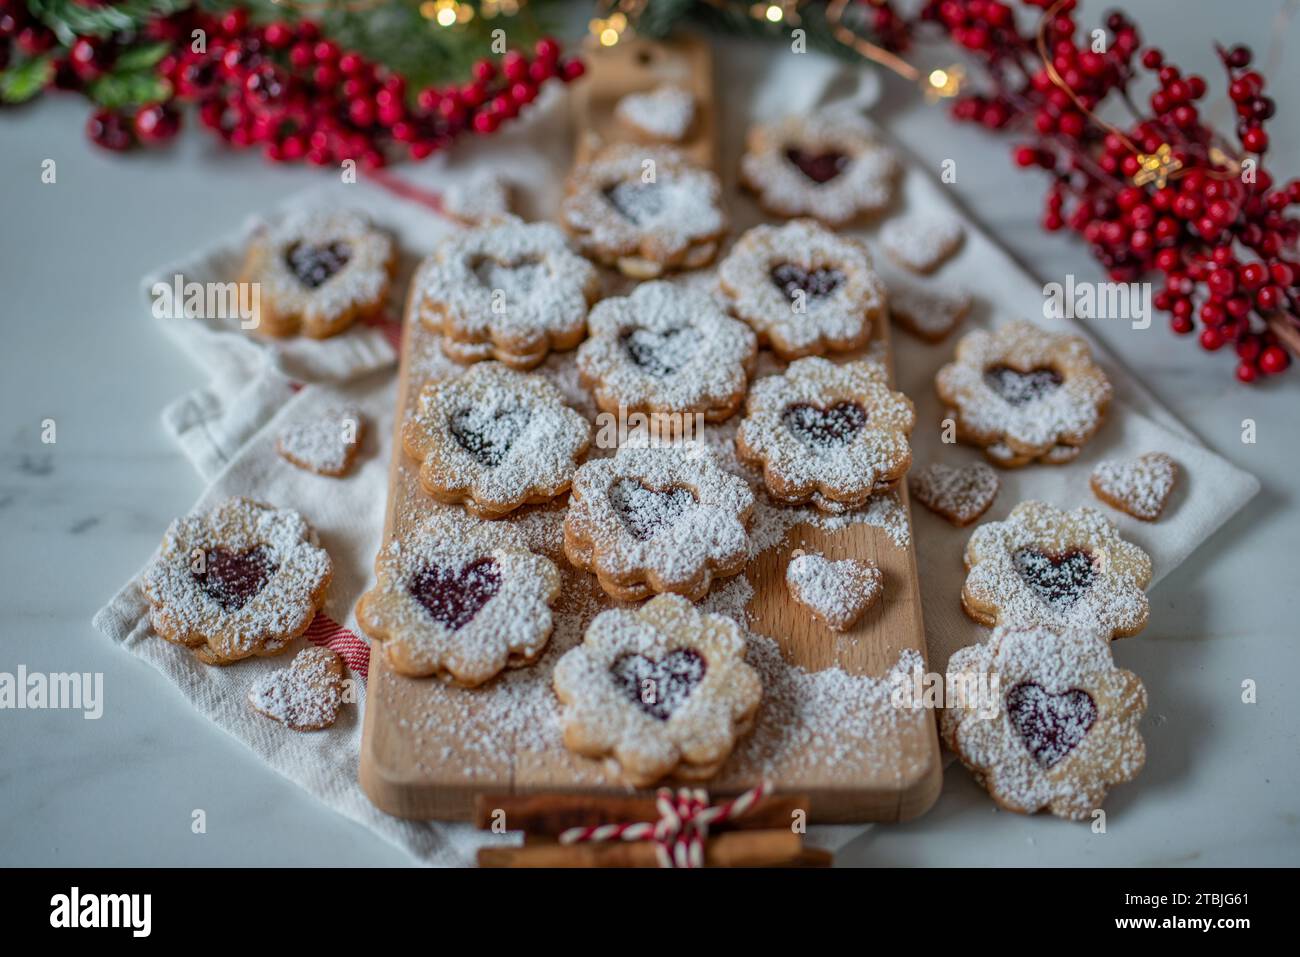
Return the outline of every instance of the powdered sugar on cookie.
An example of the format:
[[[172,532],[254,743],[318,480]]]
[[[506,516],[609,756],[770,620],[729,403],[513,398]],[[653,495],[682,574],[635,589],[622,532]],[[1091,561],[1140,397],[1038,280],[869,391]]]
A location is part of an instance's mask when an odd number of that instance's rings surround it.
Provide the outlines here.
[[[281,456],[301,468],[328,476],[342,476],[349,470],[358,450],[363,428],[363,419],[357,407],[329,408],[313,416],[301,418],[282,428],[277,438],[277,450]]]
[[[673,143],[683,139],[694,120],[696,109],[694,96],[682,87],[671,85],[662,85],[649,92],[628,94],[620,99],[615,108],[615,117],[633,132],[651,140]]]
[[[958,527],[966,526],[980,517],[992,505],[1000,486],[1000,481],[995,471],[986,464],[977,462],[961,467],[955,467],[935,462],[909,474],[909,487],[914,498],[926,507]]]
[[[1131,461],[1106,460],[1098,464],[1091,474],[1090,483],[1095,496],[1108,504],[1144,521],[1154,521],[1160,517],[1177,482],[1178,465],[1170,456],[1162,453],[1147,453]]]
[[[254,683],[248,694],[250,705],[259,712],[297,731],[319,730],[334,724],[341,703],[344,668],[342,657],[327,648],[311,647],[299,652],[288,667],[267,674]]]
[[[852,559],[832,561],[819,554],[805,553],[793,557],[787,567],[786,582],[793,599],[809,608],[815,617],[836,631],[844,631],[852,627],[866,610],[880,600],[883,587],[883,577],[878,567],[867,561]]]
[[[915,272],[928,273],[933,271],[956,251],[964,237],[964,228],[958,220],[950,216],[914,213],[889,220],[881,227],[880,240],[887,253],[899,264]]]

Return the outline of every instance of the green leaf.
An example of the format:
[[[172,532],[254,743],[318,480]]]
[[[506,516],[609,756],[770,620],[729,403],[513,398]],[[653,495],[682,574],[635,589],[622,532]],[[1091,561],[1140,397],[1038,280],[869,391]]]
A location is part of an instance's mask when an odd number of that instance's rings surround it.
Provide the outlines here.
[[[51,79],[55,70],[51,55],[46,55],[25,61],[0,73],[0,102],[11,104],[21,103],[31,99],[41,92]]]
[[[127,50],[119,55],[114,62],[114,72],[132,72],[148,70],[153,67],[166,56],[172,46],[166,41],[134,47]]]
[[[156,16],[166,16],[192,5],[193,0],[125,0],[93,7],[83,6],[74,0],[27,0],[28,9],[54,32],[64,46],[68,46],[79,36],[105,37],[114,33],[140,29],[150,19]]]
[[[147,72],[115,73],[100,77],[89,86],[88,93],[91,99],[98,104],[109,109],[119,109],[167,100],[171,94],[171,86],[167,81],[153,73]]]

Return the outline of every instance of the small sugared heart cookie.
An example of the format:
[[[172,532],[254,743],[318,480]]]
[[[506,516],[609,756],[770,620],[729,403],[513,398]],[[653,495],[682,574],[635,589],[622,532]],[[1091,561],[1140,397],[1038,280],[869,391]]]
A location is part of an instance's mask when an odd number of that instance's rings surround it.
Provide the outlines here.
[[[1147,693],[1135,674],[1115,667],[1108,643],[1086,630],[1056,630],[1041,626],[1030,629],[998,628],[987,643],[965,647],[949,658],[945,692],[952,704],[939,713],[941,736],[1000,806],[1019,813],[1032,813],[1046,808],[1059,817],[1086,821],[1103,802],[1111,785],[1133,779],[1145,763],[1145,747],[1137,727],[1147,707]]]
[[[786,581],[792,597],[811,611],[813,616],[835,631],[845,631],[852,627],[866,610],[880,599],[883,588],[883,577],[878,567],[867,561],[852,559],[832,561],[819,554],[795,554],[787,567]]]
[[[664,85],[647,92],[629,94],[620,99],[615,108],[615,117],[626,129],[644,141],[676,143],[684,138],[695,117],[695,99],[689,91],[673,85]]]
[[[1000,481],[994,469],[981,461],[962,467],[955,467],[937,463],[931,463],[909,476],[909,486],[913,496],[924,506],[959,527],[964,527],[979,518],[990,506],[998,493]]]
[[[890,316],[903,329],[926,342],[937,343],[945,339],[962,321],[972,308],[971,294],[956,284],[942,280],[916,277],[899,268],[881,262],[880,273],[888,292],[888,304]]]
[[[1107,460],[1098,464],[1091,474],[1090,483],[1093,493],[1102,501],[1136,518],[1146,521],[1154,521],[1160,517],[1175,486],[1178,475],[1178,464],[1168,455],[1161,453],[1148,453],[1130,461]]]
[[[359,410],[352,408],[327,409],[318,415],[297,420],[283,428],[277,437],[277,453],[297,467],[325,476],[340,477],[350,469],[362,437],[363,421]]]
[[[916,273],[930,273],[956,251],[964,236],[964,229],[957,220],[946,216],[914,214],[890,220],[882,226],[880,238],[885,250],[894,261]]]
[[[259,679],[249,691],[248,699],[253,709],[297,731],[321,730],[334,724],[342,698],[344,667],[342,657],[327,648],[311,647],[299,652],[288,667],[274,672]]]

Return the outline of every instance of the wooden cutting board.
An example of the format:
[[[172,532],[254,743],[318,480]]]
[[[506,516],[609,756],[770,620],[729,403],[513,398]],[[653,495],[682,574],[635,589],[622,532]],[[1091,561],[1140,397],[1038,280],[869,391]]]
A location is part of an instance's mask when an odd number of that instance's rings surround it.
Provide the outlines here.
[[[602,763],[574,755],[557,744],[540,748],[530,729],[504,730],[514,707],[510,695],[548,703],[554,656],[479,689],[464,689],[432,679],[412,679],[394,673],[378,647],[370,665],[359,780],[374,804],[388,813],[411,819],[469,819],[478,794],[586,791],[624,794],[628,789]],[[902,546],[882,527],[851,523],[832,532],[801,525],[791,529],[783,543],[757,556],[745,573],[753,589],[751,629],[775,639],[786,661],[810,673],[838,667],[850,675],[883,676],[908,649],[926,656],[915,554],[910,535]],[[736,754],[707,786],[714,795],[738,792],[768,777],[777,789],[810,794],[814,822],[899,821],[924,813],[938,796],[942,771],[932,711],[923,710],[903,720],[885,720],[854,737],[840,735],[765,758],[761,766]],[[686,145],[697,160],[713,164],[717,155],[709,47],[695,40],[658,45],[635,40],[591,56],[588,78],[577,92],[580,156],[618,136],[609,120],[618,95],[652,87],[665,78],[688,82],[705,108]],[[831,556],[872,559],[884,573],[885,597],[850,633],[834,634],[789,599],[783,576],[791,552],[798,547]],[[408,309],[404,332],[385,542],[401,534],[436,504],[419,487],[416,465],[402,453],[400,427],[423,382],[419,367],[439,346]],[[557,613],[613,606],[589,573],[571,568],[558,549],[548,551],[566,577]],[[881,322],[876,330],[877,347],[889,356],[889,325]],[[904,482],[895,493],[910,525],[910,507]],[[527,743],[512,747],[512,734],[528,734]]]

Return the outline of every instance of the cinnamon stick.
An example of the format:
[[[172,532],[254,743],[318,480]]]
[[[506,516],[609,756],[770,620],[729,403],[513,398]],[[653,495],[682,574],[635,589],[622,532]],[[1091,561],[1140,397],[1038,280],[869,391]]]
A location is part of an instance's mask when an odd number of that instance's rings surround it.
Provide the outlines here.
[[[654,844],[650,842],[612,842],[568,845],[541,843],[517,847],[491,847],[478,850],[479,867],[554,868],[601,867],[607,868],[658,867],[659,863]],[[803,866],[807,861],[801,837],[787,829],[721,833],[709,838],[705,848],[705,864],[709,867]]]
[[[660,816],[653,797],[629,795],[555,794],[525,795],[481,795],[476,799],[475,824],[480,829],[492,829],[501,816],[497,812],[504,812],[504,825],[507,830],[522,830],[532,834],[557,835],[570,828],[657,820]],[[807,794],[771,795],[741,817],[714,825],[710,831],[773,829],[787,829],[793,824],[795,811],[809,812],[810,803]]]

